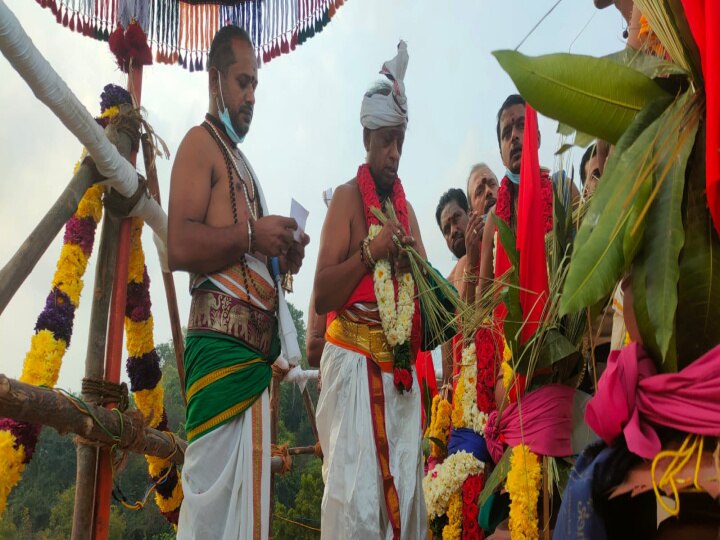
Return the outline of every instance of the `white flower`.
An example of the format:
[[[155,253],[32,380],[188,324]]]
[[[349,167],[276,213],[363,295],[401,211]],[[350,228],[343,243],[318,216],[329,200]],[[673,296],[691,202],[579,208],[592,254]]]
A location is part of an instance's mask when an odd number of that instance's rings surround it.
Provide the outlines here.
[[[468,476],[478,474],[484,470],[485,464],[468,452],[460,451],[450,456],[442,463],[438,465],[427,474],[423,480],[423,489],[429,518],[431,519],[447,512],[450,497],[461,488]]]

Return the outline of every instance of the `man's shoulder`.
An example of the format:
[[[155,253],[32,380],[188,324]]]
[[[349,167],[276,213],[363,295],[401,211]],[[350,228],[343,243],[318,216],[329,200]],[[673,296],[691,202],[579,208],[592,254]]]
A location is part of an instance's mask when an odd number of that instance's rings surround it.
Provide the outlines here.
[[[360,196],[360,193],[356,178],[354,178],[338,186],[333,192],[333,201],[339,197],[339,200],[346,200],[356,198]]]

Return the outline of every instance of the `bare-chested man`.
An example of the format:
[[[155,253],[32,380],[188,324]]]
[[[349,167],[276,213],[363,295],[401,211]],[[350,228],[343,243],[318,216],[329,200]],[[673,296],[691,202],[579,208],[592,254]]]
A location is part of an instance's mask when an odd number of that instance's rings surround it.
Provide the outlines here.
[[[249,34],[235,26],[225,26],[215,35],[209,55],[209,108],[204,123],[189,130],[179,147],[172,171],[169,213],[168,250],[170,268],[191,273],[192,302],[185,349],[188,445],[182,476],[184,499],[179,520],[178,539],[207,538],[240,539],[269,537],[270,452],[268,387],[271,379],[271,365],[280,352],[278,333],[278,292],[269,268],[271,257],[278,257],[280,272],[298,272],[309,239],[303,234],[300,243],[292,240],[297,224],[292,218],[268,215],[262,191],[247,159],[236,147],[247,135],[253,115],[258,68]]]
[[[360,115],[367,158],[354,179],[336,189],[324,223],[314,289],[316,311],[321,315],[332,311],[321,361],[323,383],[317,410],[318,433],[325,458],[323,465],[324,490],[321,519],[322,539],[414,539],[427,537],[427,518],[422,488],[421,414],[420,393],[412,368],[400,370],[397,365],[403,359],[411,364],[410,333],[415,306],[413,290],[408,293],[407,261],[398,255],[398,243],[414,243],[417,250],[425,256],[417,220],[397,175],[407,125],[407,108],[403,81],[408,59],[405,43],[401,42],[396,58],[384,64],[381,72],[391,81],[378,84],[365,94]],[[380,226],[370,209],[384,204],[391,201],[399,221]],[[375,289],[385,292],[377,299]]]

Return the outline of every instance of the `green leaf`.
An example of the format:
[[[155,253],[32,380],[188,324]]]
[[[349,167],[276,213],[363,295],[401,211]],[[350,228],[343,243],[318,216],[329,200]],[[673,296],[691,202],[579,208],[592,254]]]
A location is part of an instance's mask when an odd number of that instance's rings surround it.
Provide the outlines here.
[[[637,253],[644,237],[646,225],[645,220],[639,221],[642,212],[648,201],[652,191],[653,183],[650,179],[642,183],[639,187],[637,195],[630,208],[626,229],[623,240],[623,256],[625,261],[629,264]]]
[[[533,57],[529,57],[515,51],[504,50],[492,52],[525,99],[542,114],[571,126],[575,129],[616,144],[633,120],[636,114],[652,101],[668,94],[651,79],[635,70],[608,59],[562,53]]]
[[[556,132],[561,135],[568,136],[572,135],[575,131],[575,128],[561,122],[558,122],[558,127]]]
[[[561,315],[573,312],[598,302],[613,289],[626,266],[623,248],[627,222],[639,193],[632,194],[632,189],[640,171],[646,167],[651,155],[650,150],[660,128],[663,124],[670,99],[661,99],[653,102],[640,113],[620,140],[608,161],[602,179],[599,183],[577,235],[560,305]]]
[[[439,447],[444,454],[447,454],[447,448],[446,444],[442,441],[434,437],[427,437],[427,439]]]
[[[491,495],[506,478],[510,468],[510,459],[512,448],[508,448],[487,479],[484,487],[478,498],[478,507],[482,507]]]
[[[637,50],[631,48],[627,48],[603,57],[638,71],[646,76],[651,78],[664,77],[671,75],[687,75],[686,71],[676,64],[669,62],[658,57],[649,55]]]
[[[561,145],[561,147],[553,154],[557,156],[558,156],[563,154],[569,150],[575,147],[575,145],[570,143],[565,143]]]
[[[583,148],[585,148],[595,141],[597,138],[593,136],[580,131],[576,131],[573,143],[576,146]]]
[[[517,250],[515,236],[508,225],[501,219],[496,217],[496,221],[499,240],[508,256],[510,262],[513,267],[510,272],[509,283],[501,292],[501,297],[506,306],[508,312],[504,322],[504,333],[514,358],[521,358],[520,352],[519,339],[523,321],[522,309],[519,298],[519,254]]]
[[[660,175],[669,167],[665,178],[658,178],[659,185],[657,195],[647,215],[644,248],[648,309],[650,320],[656,332],[656,338],[663,361],[666,359],[671,339],[674,332],[678,298],[679,258],[685,239],[682,218],[682,208],[686,166],[690,152],[693,147],[698,126],[697,116],[688,115],[689,96],[687,94],[671,106],[670,110],[680,118],[691,118],[689,122],[680,129],[661,130],[661,136],[655,144],[654,152],[659,156],[658,169]]]
[[[677,332],[678,368],[681,369],[702,355],[720,342],[720,240],[714,229],[707,207],[707,201],[705,195],[705,135],[703,126],[696,137],[695,149],[689,167],[686,211],[685,215],[686,231],[685,242],[680,260],[679,297],[677,316]]]
[[[660,361],[661,356],[655,335],[655,331],[651,324],[647,306],[647,292],[646,287],[647,275],[645,262],[641,256],[634,263],[632,269],[631,276],[632,290],[631,288],[633,310],[637,326],[645,349],[655,361],[656,366],[660,366]],[[626,292],[625,298],[627,303],[628,296]]]
[[[577,348],[564,336],[556,329],[551,329],[546,332],[541,347],[537,367],[542,368],[549,367],[555,363],[565,359],[577,353]]]

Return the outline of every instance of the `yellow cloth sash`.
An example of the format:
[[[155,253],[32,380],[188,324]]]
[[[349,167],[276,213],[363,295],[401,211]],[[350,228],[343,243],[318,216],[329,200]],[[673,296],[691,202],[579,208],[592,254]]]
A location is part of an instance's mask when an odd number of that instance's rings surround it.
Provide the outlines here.
[[[394,355],[391,348],[380,325],[369,325],[351,321],[341,316],[337,316],[327,328],[325,337],[327,341],[337,346],[354,351],[372,359],[383,372],[393,372]]]

